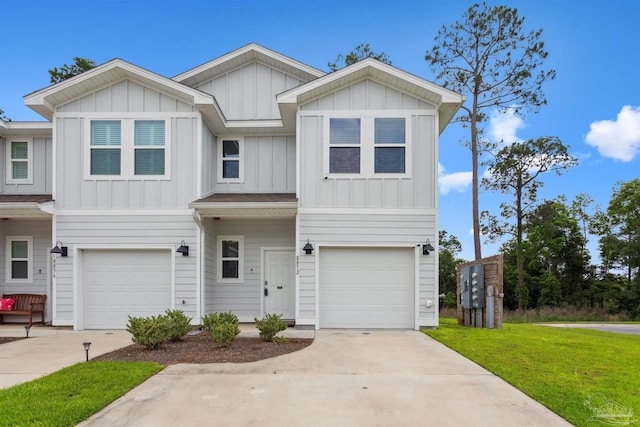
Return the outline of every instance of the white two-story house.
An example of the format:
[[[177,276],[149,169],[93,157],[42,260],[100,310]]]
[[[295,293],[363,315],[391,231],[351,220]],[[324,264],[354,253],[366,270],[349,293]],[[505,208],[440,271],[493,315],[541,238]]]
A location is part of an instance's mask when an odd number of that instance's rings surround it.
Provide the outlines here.
[[[384,63],[369,59],[329,74],[253,43],[169,79],[117,58],[79,75],[25,96],[25,104],[46,118],[46,122],[0,122],[0,289],[1,293],[41,293],[48,294],[47,321],[80,329],[124,329],[128,315],[146,316],[180,308],[197,324],[207,312],[233,311],[244,323],[275,312],[302,328],[417,328],[438,325],[438,196],[438,138],[464,101],[462,96]]]

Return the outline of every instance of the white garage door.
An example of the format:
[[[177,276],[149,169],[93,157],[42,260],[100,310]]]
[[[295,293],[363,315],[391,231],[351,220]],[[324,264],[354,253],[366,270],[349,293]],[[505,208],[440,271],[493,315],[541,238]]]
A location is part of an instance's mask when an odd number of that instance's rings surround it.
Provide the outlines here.
[[[84,329],[125,329],[129,315],[143,317],[159,314],[170,308],[171,294],[171,252],[167,250],[87,250],[83,251],[84,325]]]
[[[412,328],[414,321],[414,250],[410,248],[320,248],[320,328]]]

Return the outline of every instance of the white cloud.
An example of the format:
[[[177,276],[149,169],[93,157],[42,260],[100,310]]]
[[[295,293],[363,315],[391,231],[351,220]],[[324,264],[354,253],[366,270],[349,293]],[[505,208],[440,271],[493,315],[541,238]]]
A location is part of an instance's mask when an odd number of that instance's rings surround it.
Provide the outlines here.
[[[439,174],[439,185],[441,194],[445,195],[452,191],[459,192],[464,192],[469,188],[472,182],[472,172],[457,172],[449,174],[445,173],[445,169],[439,162],[438,166]]]
[[[585,139],[588,144],[597,148],[599,152],[602,156],[627,162],[633,160],[640,152],[640,107],[636,108],[629,106],[624,106],[617,116],[617,121],[604,120],[591,123],[590,130]]]
[[[514,109],[509,109],[502,113],[496,110],[493,111],[490,116],[490,125],[488,130],[488,134],[491,141],[498,142],[502,141],[506,144],[510,144],[514,142],[519,142],[523,140],[516,136],[516,131],[525,127],[524,121],[514,113]]]

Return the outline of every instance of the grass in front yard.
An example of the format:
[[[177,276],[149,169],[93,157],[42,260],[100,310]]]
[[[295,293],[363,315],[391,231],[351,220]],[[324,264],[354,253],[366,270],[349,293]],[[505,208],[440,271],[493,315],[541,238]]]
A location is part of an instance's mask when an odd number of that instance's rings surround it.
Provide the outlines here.
[[[161,370],[162,365],[146,362],[106,362],[96,362],[80,363],[66,368],[44,377],[8,388],[0,390],[0,405],[2,416],[0,416],[0,426],[32,425],[51,426],[71,426],[83,421]]]
[[[640,419],[640,336],[609,333],[584,329],[554,328],[525,324],[505,324],[503,329],[478,329],[459,326],[454,319],[441,319],[439,329],[424,331],[430,336],[494,373],[575,425],[592,427],[594,420],[587,420],[595,414],[584,404],[587,398],[592,395],[591,407],[604,405],[612,401],[627,409],[633,409],[636,422]]]

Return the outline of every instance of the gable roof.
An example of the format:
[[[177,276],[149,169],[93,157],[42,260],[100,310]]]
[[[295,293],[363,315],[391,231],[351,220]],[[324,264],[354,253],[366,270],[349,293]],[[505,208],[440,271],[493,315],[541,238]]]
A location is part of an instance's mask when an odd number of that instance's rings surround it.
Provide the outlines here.
[[[24,97],[25,104],[49,120],[51,120],[56,106],[61,105],[107,86],[125,79],[134,81],[167,94],[185,102],[195,105],[203,105],[213,106],[214,102],[212,96],[120,59],[116,58],[71,78],[29,94]]]
[[[367,58],[354,64],[282,93],[277,96],[277,101],[281,109],[283,120],[285,120],[285,111],[289,118],[292,107],[296,108],[300,105],[362,80],[371,79],[433,105],[440,111],[439,132],[441,133],[459,109],[466,98],[461,95],[419,77],[372,58]]]
[[[215,77],[233,70],[251,62],[258,61],[272,67],[280,70],[303,81],[309,81],[325,75],[326,73],[274,51],[273,51],[255,43],[251,43],[240,48],[194,68],[193,68],[172,78],[176,81],[189,86],[194,87]]]

